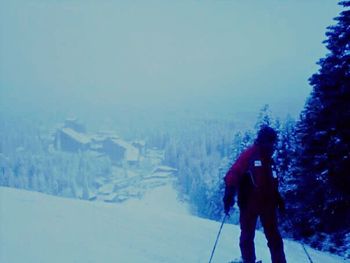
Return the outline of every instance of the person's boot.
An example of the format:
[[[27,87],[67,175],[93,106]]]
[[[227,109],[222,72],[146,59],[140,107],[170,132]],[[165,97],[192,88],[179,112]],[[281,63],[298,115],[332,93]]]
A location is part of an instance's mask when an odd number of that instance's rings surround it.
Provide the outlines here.
[[[238,259],[234,259],[233,261],[227,262],[230,263],[246,263],[240,258],[236,258]],[[262,260],[259,260],[254,263],[262,263]]]

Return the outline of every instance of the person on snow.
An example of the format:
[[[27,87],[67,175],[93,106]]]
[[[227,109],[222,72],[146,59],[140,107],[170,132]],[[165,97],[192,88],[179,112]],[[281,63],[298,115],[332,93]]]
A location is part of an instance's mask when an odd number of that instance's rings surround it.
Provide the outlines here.
[[[285,210],[284,202],[278,191],[278,184],[277,177],[273,169],[273,162],[272,157],[277,139],[277,134],[274,129],[268,126],[263,126],[259,131],[256,139],[253,145],[247,148],[239,157],[226,174],[224,179],[225,183],[225,194],[223,199],[225,214],[229,215],[230,208],[234,205],[236,191],[238,195],[238,204],[240,211],[240,224],[241,232],[239,245],[241,250],[242,259],[244,263],[255,263],[256,257],[254,243],[255,230],[258,217],[260,218],[268,244],[271,255],[272,263],[284,263],[286,262],[281,235],[278,229],[276,209]]]

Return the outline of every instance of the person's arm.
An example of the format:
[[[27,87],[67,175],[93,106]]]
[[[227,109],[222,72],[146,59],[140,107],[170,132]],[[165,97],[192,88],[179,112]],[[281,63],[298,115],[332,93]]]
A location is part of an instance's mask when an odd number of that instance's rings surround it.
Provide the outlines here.
[[[236,190],[242,177],[247,170],[249,166],[251,153],[253,148],[249,148],[249,149],[242,153],[237,160],[231,167],[226,174],[224,178],[225,184],[225,192],[223,200],[224,204],[224,210],[226,215],[230,214],[229,213],[230,208],[234,205],[235,201],[234,199],[235,197]]]
[[[280,212],[285,212],[285,204],[284,200],[279,191],[278,186],[279,182],[278,184],[278,178],[275,178],[273,179],[274,181],[275,195],[277,208],[278,208]]]

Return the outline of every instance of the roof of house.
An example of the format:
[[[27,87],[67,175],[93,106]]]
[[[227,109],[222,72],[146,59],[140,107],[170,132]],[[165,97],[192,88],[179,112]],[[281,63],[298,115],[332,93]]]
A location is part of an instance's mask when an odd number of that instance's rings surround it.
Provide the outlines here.
[[[68,128],[61,128],[61,132],[65,134],[73,139],[78,142],[82,144],[88,144],[90,142],[90,138],[86,135],[73,130],[74,129]]]
[[[158,166],[154,169],[152,173],[165,172],[172,173],[177,172],[177,169],[176,169],[172,167],[163,165],[160,165]]]

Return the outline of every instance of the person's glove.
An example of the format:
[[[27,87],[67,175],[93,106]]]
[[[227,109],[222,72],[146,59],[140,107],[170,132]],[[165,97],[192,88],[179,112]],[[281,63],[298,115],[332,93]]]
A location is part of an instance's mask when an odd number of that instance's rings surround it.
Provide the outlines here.
[[[284,213],[286,209],[285,207],[285,203],[282,197],[278,191],[277,193],[277,208],[278,208],[280,212]]]
[[[230,208],[234,205],[235,201],[234,197],[235,195],[235,189],[232,187],[227,187],[226,185],[225,189],[225,193],[223,199],[224,207],[224,211],[226,215],[229,215]]]

